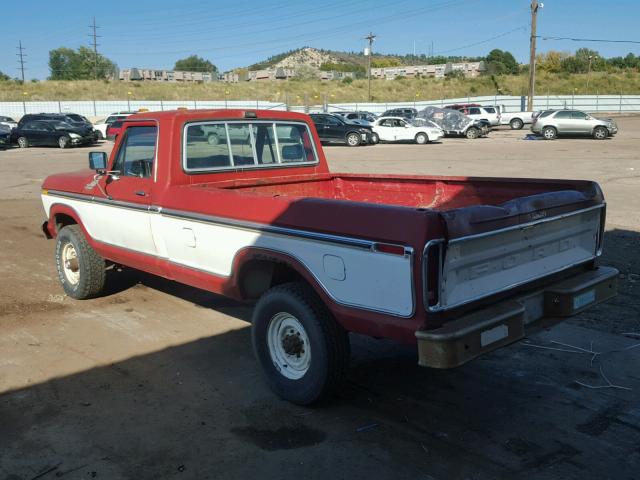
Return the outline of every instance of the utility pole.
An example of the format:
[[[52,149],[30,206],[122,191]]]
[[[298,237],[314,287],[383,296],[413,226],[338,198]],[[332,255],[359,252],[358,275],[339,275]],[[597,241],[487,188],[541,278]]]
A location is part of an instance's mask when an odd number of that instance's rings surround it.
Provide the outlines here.
[[[528,94],[527,111],[533,111],[533,99],[535,92],[535,72],[536,50],[536,40],[537,16],[538,10],[542,5],[536,0],[531,0],[531,23],[530,46],[530,56],[529,77]]]
[[[18,52],[16,55],[18,56],[19,60],[21,75],[22,84],[24,84],[25,80],[24,67],[25,62],[24,57],[27,56],[23,53],[25,49],[22,47],[21,40],[19,41],[19,45],[17,48]]]
[[[365,38],[368,42],[369,46],[365,51],[368,57],[368,100],[370,101],[372,100],[371,93],[371,66],[372,46],[373,42],[376,37],[371,31]]]
[[[99,46],[96,39],[100,37],[97,33],[98,26],[96,24],[96,20],[93,16],[93,23],[88,27],[92,29],[92,33],[89,34],[90,37],[92,37],[92,45],[94,53],[94,77],[97,81],[98,77],[98,54],[97,47]]]

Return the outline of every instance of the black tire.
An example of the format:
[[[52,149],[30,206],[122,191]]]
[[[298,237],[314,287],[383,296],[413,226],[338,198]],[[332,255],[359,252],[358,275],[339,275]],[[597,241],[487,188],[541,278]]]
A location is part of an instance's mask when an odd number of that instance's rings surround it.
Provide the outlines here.
[[[62,136],[58,138],[58,144],[59,148],[64,149],[70,146],[71,142],[71,141],[70,137],[66,136]]]
[[[378,144],[380,141],[379,135],[377,133],[373,132],[371,135],[371,143],[374,144]]]
[[[105,137],[100,130],[97,130],[97,140],[105,140]]]
[[[348,334],[334,319],[327,308],[310,287],[302,283],[289,283],[276,286],[267,291],[259,300],[253,313],[252,322],[252,339],[254,352],[269,385],[278,396],[295,404],[308,405],[316,402],[336,391],[345,379],[348,368],[350,353]],[[301,325],[308,342],[301,342],[300,348],[305,352],[304,347],[308,348],[309,364],[301,377],[293,379],[283,373],[289,365],[277,365],[276,361],[277,355],[270,346],[270,326],[280,315],[290,315]],[[288,335],[280,343],[280,348],[287,349],[285,343],[291,336],[295,339],[301,339],[300,335]]]
[[[70,225],[62,228],[58,233],[55,252],[58,275],[66,295],[78,300],[91,298],[97,296],[104,288],[106,275],[104,259],[94,251],[87,241],[79,225]],[[77,261],[72,265],[65,250],[70,247],[75,252]],[[78,273],[77,281],[70,277]],[[68,260],[69,265],[65,265]]]
[[[421,132],[421,133],[416,134],[415,138],[415,142],[420,145],[427,144],[429,140],[427,134]]]
[[[467,130],[465,134],[465,135],[467,139],[476,139],[480,136],[480,132],[477,128],[473,127],[472,127],[468,129]]]
[[[17,139],[17,143],[20,148],[28,148],[29,146],[29,142],[27,138],[25,137],[20,137]]]
[[[557,138],[557,132],[556,128],[551,126],[548,126],[543,128],[542,133],[543,138],[547,140],[553,140]]]
[[[208,135],[207,140],[208,144],[211,145],[218,145],[220,142],[220,140],[217,134],[213,133],[212,133]]]
[[[347,134],[345,140],[347,145],[351,147],[355,147],[359,146],[361,142],[361,138],[359,134],[354,132],[350,132],[352,133]]]
[[[606,139],[609,135],[608,129],[602,126],[598,126],[594,128],[593,133],[593,138],[597,140],[602,140]]]
[[[523,120],[522,120],[519,118],[513,118],[510,122],[509,124],[511,129],[514,130],[519,130],[523,128],[524,124]]]

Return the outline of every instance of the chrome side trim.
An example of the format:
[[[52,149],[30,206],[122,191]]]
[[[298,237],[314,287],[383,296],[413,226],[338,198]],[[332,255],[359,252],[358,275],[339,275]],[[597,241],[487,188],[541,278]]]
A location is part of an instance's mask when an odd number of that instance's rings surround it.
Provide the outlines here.
[[[448,244],[454,244],[476,239],[497,235],[505,232],[527,228],[540,224],[559,220],[594,210],[604,208],[605,204],[603,203],[598,205],[555,216],[532,221],[499,229],[472,235],[456,238],[449,240]]]
[[[293,229],[289,228],[251,222],[247,222],[230,218],[213,216],[202,214],[162,208],[159,212],[162,215],[206,223],[210,223],[261,232],[290,236],[312,240],[338,244],[373,251],[375,242],[367,240],[309,231]]]
[[[49,190],[47,195],[77,200],[86,202],[103,204],[115,207],[133,209],[143,211],[149,211],[151,206],[136,203],[117,200],[111,200],[101,197],[97,197],[93,195],[87,195],[53,190]]]

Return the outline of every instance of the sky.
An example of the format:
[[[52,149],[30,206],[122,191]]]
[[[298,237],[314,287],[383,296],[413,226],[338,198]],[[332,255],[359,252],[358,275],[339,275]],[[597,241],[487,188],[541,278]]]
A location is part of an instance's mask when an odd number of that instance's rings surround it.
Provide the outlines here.
[[[409,54],[428,54],[433,46],[434,55],[482,56],[495,48],[511,51],[521,63],[527,62],[529,53],[530,0],[325,0],[321,2],[306,0],[236,0],[232,2],[211,0],[107,0],[102,2],[82,0],[31,0],[20,5],[20,16],[13,21],[2,21],[0,31],[0,71],[12,76],[19,76],[17,47],[20,40],[26,56],[26,78],[45,79],[48,75],[48,51],[62,46],[75,48],[92,43],[90,25],[95,17],[98,28],[98,51],[122,67],[172,68],[176,60],[194,53],[208,59],[222,71],[249,65],[281,52],[306,46],[343,51],[362,51],[365,45],[364,36],[370,32],[375,33],[374,52]],[[640,0],[547,0],[538,17],[538,34],[544,36],[640,41],[637,25],[640,14]],[[604,43],[540,40],[537,51],[557,50],[570,51],[583,47],[595,49],[606,57],[640,53],[640,44]]]

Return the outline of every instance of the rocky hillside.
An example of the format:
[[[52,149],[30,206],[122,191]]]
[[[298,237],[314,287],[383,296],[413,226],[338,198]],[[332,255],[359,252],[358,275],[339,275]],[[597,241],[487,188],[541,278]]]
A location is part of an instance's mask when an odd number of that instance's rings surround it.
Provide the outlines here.
[[[310,47],[306,47],[296,51],[274,64],[274,67],[295,68],[301,65],[304,65],[319,69],[322,64],[329,63],[342,63],[341,59],[329,52],[324,52]]]

